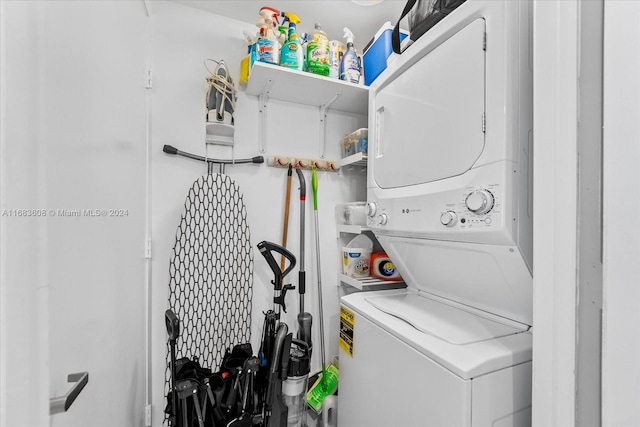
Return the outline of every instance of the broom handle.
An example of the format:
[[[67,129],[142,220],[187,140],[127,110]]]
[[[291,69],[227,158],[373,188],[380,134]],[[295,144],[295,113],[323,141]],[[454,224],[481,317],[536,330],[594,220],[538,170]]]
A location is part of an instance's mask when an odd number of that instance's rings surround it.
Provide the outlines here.
[[[290,205],[291,194],[292,176],[292,167],[289,163],[288,173],[286,195],[285,202],[284,223],[283,227],[282,244],[283,247],[286,247],[287,242],[288,228],[289,217]],[[284,272],[285,266],[285,258],[282,254],[280,262],[280,270]]]
[[[324,380],[324,374],[326,370],[325,349],[324,337],[323,308],[322,296],[321,275],[320,250],[319,231],[318,206],[318,198],[317,194],[318,184],[315,166],[312,170],[312,184],[314,200],[314,211],[315,223],[316,245],[317,271],[318,299],[320,338],[321,356],[323,379]]]

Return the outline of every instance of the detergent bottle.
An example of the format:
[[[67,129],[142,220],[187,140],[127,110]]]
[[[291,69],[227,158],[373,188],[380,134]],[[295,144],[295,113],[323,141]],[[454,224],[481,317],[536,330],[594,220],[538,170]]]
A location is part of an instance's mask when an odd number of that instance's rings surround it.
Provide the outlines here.
[[[282,47],[280,58],[280,65],[285,67],[299,70],[303,70],[304,57],[300,40],[296,31],[296,27],[300,20],[296,15],[288,13],[289,24],[288,39]]]
[[[280,12],[274,9],[267,7],[260,8],[260,19],[257,25],[260,27],[259,37],[256,43],[258,61],[270,63],[278,65],[280,48],[278,40],[278,34],[275,27],[277,22],[277,18]]]
[[[321,30],[321,26],[316,23],[315,26],[315,31],[312,38],[307,45],[307,49],[306,70],[311,73],[328,76],[330,72],[329,59],[329,40],[326,34]]]
[[[347,49],[342,58],[341,67],[340,79],[352,83],[358,84],[360,80],[360,65],[358,56],[354,48],[353,41],[353,33],[346,27],[344,27],[344,37],[347,43]]]

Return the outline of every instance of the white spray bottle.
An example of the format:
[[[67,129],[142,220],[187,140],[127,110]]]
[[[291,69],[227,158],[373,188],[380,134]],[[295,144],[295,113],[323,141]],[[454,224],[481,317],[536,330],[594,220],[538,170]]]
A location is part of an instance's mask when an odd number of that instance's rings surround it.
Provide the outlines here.
[[[341,66],[340,79],[352,83],[358,84],[360,79],[361,72],[357,54],[354,48],[353,41],[354,37],[352,32],[346,27],[344,27],[344,37],[347,43],[347,49],[342,58]]]

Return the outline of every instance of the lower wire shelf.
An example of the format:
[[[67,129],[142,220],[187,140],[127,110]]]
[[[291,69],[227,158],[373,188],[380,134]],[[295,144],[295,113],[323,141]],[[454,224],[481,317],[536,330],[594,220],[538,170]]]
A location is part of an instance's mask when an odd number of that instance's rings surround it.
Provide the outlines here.
[[[404,281],[392,281],[384,280],[371,276],[360,278],[354,278],[338,272],[338,280],[343,283],[363,291],[397,289],[406,288],[407,286]]]

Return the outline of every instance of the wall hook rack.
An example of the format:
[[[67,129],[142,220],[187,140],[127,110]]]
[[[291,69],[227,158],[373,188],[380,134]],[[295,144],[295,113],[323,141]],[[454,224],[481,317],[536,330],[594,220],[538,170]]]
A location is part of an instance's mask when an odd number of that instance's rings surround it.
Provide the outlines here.
[[[311,169],[314,167],[320,171],[331,171],[336,172],[341,168],[337,161],[322,159],[297,158],[285,156],[274,156],[267,159],[267,165],[273,167],[288,168],[290,164],[293,167],[299,167],[303,169]]]

